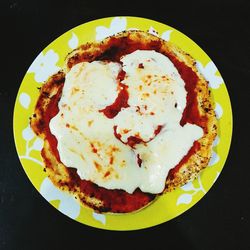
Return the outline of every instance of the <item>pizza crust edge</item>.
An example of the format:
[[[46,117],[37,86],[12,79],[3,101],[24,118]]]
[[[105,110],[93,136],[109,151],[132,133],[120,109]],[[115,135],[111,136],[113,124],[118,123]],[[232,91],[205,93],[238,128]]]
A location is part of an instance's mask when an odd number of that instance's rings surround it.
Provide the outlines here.
[[[47,108],[51,99],[57,92],[64,79],[65,75],[70,69],[75,64],[82,61],[91,61],[93,58],[93,54],[101,54],[104,50],[108,48],[108,41],[113,37],[111,36],[98,43],[89,43],[82,45],[67,55],[64,68],[60,71],[49,78],[40,90],[40,94],[34,114],[31,118],[30,125],[34,132],[44,140],[44,147],[42,151],[42,157],[50,163],[45,168],[50,179],[54,184],[62,190],[70,192],[84,205],[91,207],[98,212],[100,212],[103,205],[102,202],[94,197],[90,197],[81,192],[79,187],[71,185],[71,177],[69,172],[65,166],[57,160],[51,149],[41,125],[43,121],[43,115]],[[175,173],[174,178],[167,177],[164,193],[169,192],[179,187],[196,178],[202,169],[203,169],[207,166],[212,154],[212,144],[217,134],[217,124],[212,97],[208,88],[208,83],[204,77],[198,72],[194,59],[188,54],[180,49],[175,45],[170,42],[165,41],[148,33],[141,31],[125,31],[115,35],[116,38],[121,38],[129,35],[131,39],[138,40],[145,43],[158,40],[162,40],[162,50],[172,54],[191,68],[197,75],[199,79],[197,86],[197,95],[199,106],[199,112],[207,117],[207,132],[199,141],[201,146],[199,150],[189,158],[189,160]]]

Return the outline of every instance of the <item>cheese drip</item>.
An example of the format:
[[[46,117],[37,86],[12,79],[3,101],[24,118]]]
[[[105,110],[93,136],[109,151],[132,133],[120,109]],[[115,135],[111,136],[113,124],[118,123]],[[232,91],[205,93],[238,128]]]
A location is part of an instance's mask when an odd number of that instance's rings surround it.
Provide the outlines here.
[[[89,180],[102,187],[109,189],[121,189],[131,193],[138,187],[143,191],[156,194],[164,190],[166,178],[170,169],[174,168],[187,153],[197,139],[202,138],[203,130],[194,124],[187,124],[182,127],[179,123],[186,105],[186,95],[185,84],[171,61],[165,56],[154,51],[138,50],[121,58],[122,64],[111,62],[94,61],[90,63],[86,62],[78,63],[67,73],[61,99],[59,103],[59,113],[50,121],[50,129],[57,139],[60,158],[65,166],[75,168],[81,179]],[[112,119],[108,119],[100,110],[114,103],[119,93],[117,77],[121,70],[127,72],[122,84],[128,86],[127,90],[129,94],[128,107],[123,109]],[[126,144],[131,137],[139,138],[142,143],[135,144],[133,148]],[[160,124],[161,128],[159,134],[155,132]],[[142,162],[140,167],[137,162],[139,156]],[[114,134],[114,128],[120,137],[118,139]]]

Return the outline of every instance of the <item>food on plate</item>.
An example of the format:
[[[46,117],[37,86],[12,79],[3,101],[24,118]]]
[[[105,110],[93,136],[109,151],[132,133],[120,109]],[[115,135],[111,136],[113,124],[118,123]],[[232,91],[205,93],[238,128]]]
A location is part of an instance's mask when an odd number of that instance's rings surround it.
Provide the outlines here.
[[[83,204],[99,212],[126,213],[136,211],[148,205],[160,195],[183,185],[196,177],[201,170],[207,166],[211,155],[213,141],[217,133],[217,128],[213,102],[210,95],[207,82],[197,69],[193,58],[174,45],[146,32],[137,30],[122,32],[107,38],[100,42],[87,43],[72,51],[65,60],[65,66],[62,70],[50,77],[42,87],[30,124],[35,133],[45,140],[41,155],[46,165],[45,169],[55,186],[71,193]]]

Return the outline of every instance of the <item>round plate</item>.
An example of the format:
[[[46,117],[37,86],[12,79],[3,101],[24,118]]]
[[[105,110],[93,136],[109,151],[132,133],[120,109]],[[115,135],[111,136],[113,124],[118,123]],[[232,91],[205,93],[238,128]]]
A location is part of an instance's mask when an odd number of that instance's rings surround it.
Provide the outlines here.
[[[171,27],[155,21],[143,18],[133,17],[110,17],[92,21],[81,25],[74,28],[65,33],[51,43],[38,55],[27,71],[21,84],[16,100],[14,111],[14,134],[16,146],[19,158],[26,173],[31,182],[44,198],[58,210],[73,219],[87,225],[99,228],[113,230],[133,230],[150,227],[167,221],[174,218],[189,209],[205,195],[217,179],[222,169],[227,157],[230,145],[232,134],[232,114],[229,96],[226,87],[220,74],[215,65],[202,49],[194,42],[182,33]],[[202,172],[197,179],[172,192],[160,196],[157,200],[147,207],[135,213],[118,215],[112,214],[99,214],[94,212],[89,208],[79,205],[75,199],[68,194],[61,191],[55,187],[48,178],[43,170],[44,166],[40,153],[43,146],[43,141],[34,134],[29,125],[29,118],[32,114],[39,94],[38,90],[50,75],[58,71],[63,65],[65,57],[69,52],[81,44],[97,40],[101,40],[106,37],[127,29],[138,29],[147,31],[176,44],[183,50],[191,55],[197,62],[197,67],[209,82],[209,86],[216,106],[215,110],[218,121],[218,135],[213,145],[213,150],[212,157],[207,168]]]

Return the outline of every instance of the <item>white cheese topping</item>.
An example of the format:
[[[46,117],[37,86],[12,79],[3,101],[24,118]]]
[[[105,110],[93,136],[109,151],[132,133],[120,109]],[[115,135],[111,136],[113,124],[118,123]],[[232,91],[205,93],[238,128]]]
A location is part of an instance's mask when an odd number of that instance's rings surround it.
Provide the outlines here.
[[[131,193],[138,187],[144,192],[157,193],[163,192],[168,171],[175,167],[187,153],[197,139],[202,138],[203,130],[196,125],[188,124],[182,127],[179,123],[186,105],[186,94],[185,85],[177,70],[167,57],[154,51],[138,50],[121,58],[123,66],[117,63],[96,61],[90,63],[84,62],[75,65],[66,76],[61,99],[59,103],[59,113],[50,121],[50,129],[58,141],[58,149],[61,161],[68,167],[76,168],[80,178],[91,181],[108,189],[121,189]],[[122,83],[128,86],[129,99],[128,101],[129,107],[123,109],[112,119],[107,118],[101,110],[113,103],[118,95],[117,75],[122,68],[127,73]],[[137,137],[145,143],[136,144],[132,147],[126,144],[130,137]],[[121,139],[117,139],[114,134],[114,126]],[[162,126],[160,133],[156,135],[157,126]],[[138,155],[142,161],[141,167],[137,164]]]

